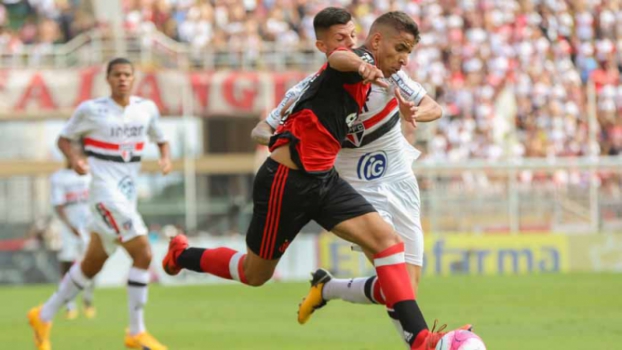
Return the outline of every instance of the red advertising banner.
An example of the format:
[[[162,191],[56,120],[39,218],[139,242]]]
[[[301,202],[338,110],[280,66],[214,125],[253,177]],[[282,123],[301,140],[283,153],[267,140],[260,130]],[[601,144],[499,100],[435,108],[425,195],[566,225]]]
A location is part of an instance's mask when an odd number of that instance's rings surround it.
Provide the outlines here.
[[[275,106],[280,100],[288,88],[304,78],[305,72],[249,72],[229,71],[207,72],[183,72],[172,70],[159,70],[155,71],[137,71],[134,87],[134,94],[153,100],[159,107],[163,115],[181,115],[184,98],[183,93],[191,94],[192,115],[207,117],[215,115],[234,116],[255,116]],[[0,70],[0,119],[53,118],[68,118],[76,106],[84,100],[108,95],[109,91],[103,66],[75,69],[35,70]]]

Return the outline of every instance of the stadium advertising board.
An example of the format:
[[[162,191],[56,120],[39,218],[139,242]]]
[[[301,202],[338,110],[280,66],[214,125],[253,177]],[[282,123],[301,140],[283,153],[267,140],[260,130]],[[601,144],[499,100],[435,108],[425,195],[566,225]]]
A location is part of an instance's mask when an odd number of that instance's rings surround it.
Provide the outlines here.
[[[424,274],[435,275],[475,274],[496,275],[538,273],[557,273],[570,271],[571,253],[569,239],[573,237],[562,235],[489,236],[465,235],[447,235],[442,238],[428,235],[425,239],[426,245],[424,260]],[[363,254],[351,252],[350,244],[329,234],[319,237],[318,252],[320,265],[330,269],[339,275],[347,276],[374,273]]]
[[[570,236],[569,239],[572,256],[570,263],[570,267],[571,271],[584,272],[622,272],[622,236],[619,234],[594,234],[590,235],[584,235]]]
[[[307,74],[300,72],[240,72],[236,71],[200,72],[184,72],[172,70],[159,70],[155,71],[137,71],[134,94],[153,100],[158,106],[163,115],[182,115],[182,94],[187,91],[192,97],[193,114],[199,116],[219,115],[256,116],[278,103],[289,87],[301,80]],[[108,94],[104,67],[91,67],[82,69],[62,70],[0,70],[0,119],[47,118],[67,118],[78,104],[88,99]]]

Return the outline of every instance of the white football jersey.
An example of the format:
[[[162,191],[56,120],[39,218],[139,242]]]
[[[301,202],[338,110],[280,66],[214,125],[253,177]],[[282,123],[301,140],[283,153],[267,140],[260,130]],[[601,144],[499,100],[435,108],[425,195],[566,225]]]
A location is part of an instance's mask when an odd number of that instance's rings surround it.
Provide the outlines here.
[[[373,84],[362,112],[351,127],[346,139],[336,161],[335,166],[341,177],[354,185],[362,185],[380,180],[398,180],[413,176],[412,169],[412,163],[421,153],[410,145],[402,135],[398,103],[394,93],[395,86],[399,88],[403,98],[418,105],[426,94],[425,89],[402,71],[398,71],[389,78],[390,87],[386,89]],[[297,98],[300,92],[304,90],[312,74],[289,90],[280,104],[266,117],[266,121],[274,130],[279,125],[281,109],[291,100]]]
[[[137,200],[135,183],[140,169],[141,158],[147,140],[158,143],[166,142],[159,124],[159,111],[154,102],[150,100],[132,96],[129,105],[124,108],[116,103],[112,98],[106,97],[85,101],[78,107],[69,121],[61,132],[61,136],[77,141],[82,140],[92,176],[91,189],[90,193],[91,203],[106,201],[119,202],[128,202],[134,206]]]
[[[71,169],[63,169],[53,173],[50,179],[51,187],[51,203],[54,207],[59,206],[63,206],[68,219],[72,226],[80,229],[85,227],[90,217],[90,212],[88,204],[89,192],[89,188],[92,176],[88,175],[81,176]]]

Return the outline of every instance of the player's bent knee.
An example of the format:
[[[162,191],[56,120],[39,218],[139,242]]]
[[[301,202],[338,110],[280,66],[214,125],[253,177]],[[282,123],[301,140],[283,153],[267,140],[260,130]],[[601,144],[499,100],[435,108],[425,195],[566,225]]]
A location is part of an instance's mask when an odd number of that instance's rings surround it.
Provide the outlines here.
[[[263,269],[257,269],[245,268],[244,271],[245,284],[255,287],[259,287],[263,285],[271,279],[273,274],[273,270],[268,271]]]
[[[263,286],[264,284],[270,280],[271,276],[253,275],[249,276],[246,276],[246,284],[250,286],[257,287]]]
[[[146,269],[148,269],[151,263],[152,259],[152,254],[150,249],[147,249],[144,253],[136,255],[133,259],[134,265],[135,266],[139,268]]]
[[[376,236],[370,244],[370,249],[373,254],[379,253],[386,249],[387,249],[402,242],[401,238],[395,232],[391,231],[392,232],[387,232]]]
[[[106,258],[95,257],[97,258],[87,258],[82,261],[80,265],[83,274],[88,278],[92,278],[98,274],[101,270],[106,260]]]
[[[149,248],[148,247],[142,255],[142,260],[149,266],[153,258],[152,250]]]

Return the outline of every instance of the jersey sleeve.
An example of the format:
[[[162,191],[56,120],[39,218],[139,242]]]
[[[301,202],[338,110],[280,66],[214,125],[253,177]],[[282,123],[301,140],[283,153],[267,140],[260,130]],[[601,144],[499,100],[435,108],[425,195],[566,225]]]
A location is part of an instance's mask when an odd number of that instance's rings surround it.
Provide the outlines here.
[[[350,51],[354,53],[358,56],[365,62],[374,65],[376,64],[373,55],[368,51],[362,48],[354,49],[349,49],[341,47],[334,50],[335,51]],[[363,79],[358,72],[339,72],[342,77],[344,78],[345,82],[351,84],[361,82]]]
[[[277,128],[281,120],[281,113],[283,108],[290,102],[299,98],[308,86],[311,80],[317,74],[311,74],[288,90],[285,95],[283,99],[276,108],[272,110],[265,120],[273,129]]]
[[[65,198],[65,190],[64,185],[60,176],[59,173],[54,173],[50,178],[50,183],[51,191],[50,196],[51,204],[54,206],[64,205],[66,203]]]
[[[421,101],[427,93],[421,84],[411,79],[404,71],[401,70],[391,76],[391,80],[393,84],[397,86],[400,90],[401,95],[407,100],[415,103],[415,105],[419,105]]]
[[[151,142],[158,143],[163,143],[167,141],[162,130],[160,122],[160,113],[156,105],[150,100],[151,115],[151,119],[149,124],[147,133]]]
[[[70,119],[66,124],[62,130],[60,136],[68,139],[76,141],[80,139],[83,135],[87,134],[92,128],[92,124],[89,119],[89,101],[80,104],[76,109]]]

